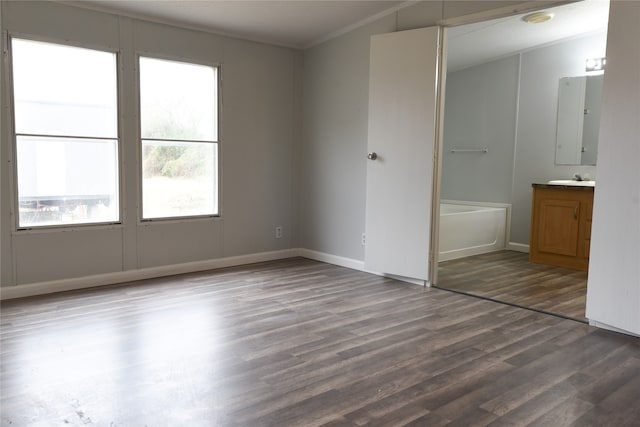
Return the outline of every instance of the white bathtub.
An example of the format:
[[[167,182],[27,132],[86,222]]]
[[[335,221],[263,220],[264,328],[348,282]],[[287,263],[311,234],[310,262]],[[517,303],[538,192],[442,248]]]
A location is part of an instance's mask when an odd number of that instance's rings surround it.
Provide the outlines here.
[[[449,201],[442,201],[440,208],[439,253],[439,261],[443,261],[505,249],[507,236],[510,205],[489,203],[485,204],[473,202]]]

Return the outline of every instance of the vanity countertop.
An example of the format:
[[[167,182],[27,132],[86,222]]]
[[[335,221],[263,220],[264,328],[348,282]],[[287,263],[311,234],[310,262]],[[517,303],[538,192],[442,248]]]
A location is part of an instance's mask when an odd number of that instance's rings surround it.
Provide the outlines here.
[[[546,182],[548,183],[532,183],[532,188],[537,188],[562,189],[580,191],[589,191],[593,192],[596,186],[591,185],[587,185],[565,184],[558,184],[552,183]]]

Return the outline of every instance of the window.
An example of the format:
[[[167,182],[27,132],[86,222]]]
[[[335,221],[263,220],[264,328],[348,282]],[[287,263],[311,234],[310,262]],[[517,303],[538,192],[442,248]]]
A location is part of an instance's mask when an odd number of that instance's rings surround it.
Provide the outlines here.
[[[114,53],[12,38],[12,52],[18,208],[18,226],[22,228],[37,226],[66,225],[88,223],[110,223],[119,221],[117,91],[116,57]]]
[[[150,219],[195,216],[212,216],[218,214],[218,69],[214,67],[144,57],[140,57],[140,103],[142,158],[142,219]]]

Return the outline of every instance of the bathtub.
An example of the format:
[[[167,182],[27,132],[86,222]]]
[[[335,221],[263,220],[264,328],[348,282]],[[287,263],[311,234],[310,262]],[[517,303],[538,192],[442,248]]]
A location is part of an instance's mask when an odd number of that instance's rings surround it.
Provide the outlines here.
[[[440,206],[439,253],[439,261],[443,261],[501,250],[506,247],[510,209],[510,205],[504,204],[468,202],[443,200]]]

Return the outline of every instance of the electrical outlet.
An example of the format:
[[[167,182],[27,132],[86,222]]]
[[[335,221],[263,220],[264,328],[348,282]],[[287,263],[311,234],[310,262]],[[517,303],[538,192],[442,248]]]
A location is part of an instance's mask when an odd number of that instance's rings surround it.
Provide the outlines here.
[[[366,244],[366,235],[367,234],[363,233],[362,234],[361,242],[364,247]]]
[[[280,238],[282,238],[283,234],[283,227],[281,226],[277,226],[275,229],[275,237],[279,239]]]

